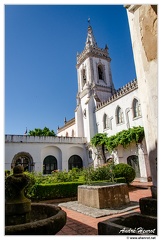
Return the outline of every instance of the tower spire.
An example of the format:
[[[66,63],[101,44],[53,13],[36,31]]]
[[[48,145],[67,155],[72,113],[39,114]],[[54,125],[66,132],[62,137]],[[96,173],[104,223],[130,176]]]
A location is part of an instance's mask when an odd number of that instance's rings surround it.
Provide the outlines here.
[[[86,42],[86,46],[84,47],[88,48],[89,46],[96,47],[97,45],[96,40],[95,42],[95,37],[94,37],[92,28],[90,24],[90,18],[88,18],[88,24],[89,22],[87,37]]]

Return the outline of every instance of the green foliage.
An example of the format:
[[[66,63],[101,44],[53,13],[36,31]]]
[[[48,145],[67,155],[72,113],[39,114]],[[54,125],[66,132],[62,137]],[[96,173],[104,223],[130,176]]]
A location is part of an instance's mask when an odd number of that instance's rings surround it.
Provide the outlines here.
[[[109,163],[105,165],[97,168],[95,169],[92,167],[90,167],[84,170],[83,172],[84,180],[87,184],[91,184],[92,181],[96,181],[107,180],[113,182],[114,182],[114,172],[113,174],[114,163]]]
[[[92,147],[93,146],[97,147],[95,146],[105,145],[107,141],[107,134],[103,133],[97,133],[91,140]]]
[[[122,131],[117,133],[117,134],[112,136],[108,138],[106,144],[108,151],[110,151],[110,152],[116,148],[117,148],[118,145],[122,145],[125,148],[129,146],[132,142],[139,143],[141,143],[144,137],[144,128],[140,126],[138,127],[129,128],[128,130],[124,130]]]
[[[27,186],[24,191],[25,196],[28,198],[29,198],[33,195],[35,188],[36,180],[35,173],[33,172],[29,172],[25,171],[24,174],[26,174],[29,178],[29,182]]]
[[[120,163],[116,165],[115,165],[113,170],[114,174],[114,175],[116,178],[123,177],[125,178],[127,183],[129,184],[130,183],[134,180],[135,176],[136,176],[135,171],[130,165],[124,163]]]
[[[91,140],[91,145],[96,147],[96,148],[98,152],[98,156],[101,157],[104,162],[106,162],[105,151],[105,147],[107,143],[107,140],[108,138],[106,133],[99,133],[95,135]]]
[[[5,177],[9,176],[11,173],[11,171],[9,170],[5,170]]]
[[[109,152],[111,152],[115,149],[120,145],[121,145],[125,148],[126,148],[133,142],[137,143],[141,143],[144,137],[144,128],[140,126],[137,127],[129,128],[128,130],[124,130],[120,132],[119,132],[115,135],[108,137],[106,133],[99,133],[94,136],[91,140],[91,144],[96,147],[98,153],[98,157],[101,157],[106,163],[105,150],[106,152],[105,146]]]
[[[44,127],[44,129],[36,128],[34,130],[30,130],[28,134],[28,135],[33,136],[56,136],[55,132],[54,131],[49,129],[50,128]]]
[[[41,184],[35,185],[35,186],[34,190],[30,196],[31,199],[34,200],[47,200],[61,198],[76,197],[77,195],[77,190],[79,185],[87,184],[86,183],[85,181],[81,182],[77,181],[79,182],[67,182],[48,184]],[[125,183],[125,178],[117,178],[119,179],[114,179],[116,183]],[[104,182],[102,181],[94,181],[90,183],[93,184],[101,184]],[[111,184],[111,181],[107,181],[105,182],[110,182]]]
[[[37,200],[50,199],[63,198],[72,197],[76,197],[77,195],[77,190],[78,186],[83,184],[83,182],[64,182],[62,183],[44,184],[42,184],[36,185],[34,193],[31,197],[31,198]]]

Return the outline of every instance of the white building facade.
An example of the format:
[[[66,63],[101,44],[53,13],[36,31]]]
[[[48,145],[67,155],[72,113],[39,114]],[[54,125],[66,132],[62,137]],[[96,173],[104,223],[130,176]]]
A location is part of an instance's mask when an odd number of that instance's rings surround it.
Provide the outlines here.
[[[157,42],[158,30],[158,5],[153,5],[146,4],[142,5],[126,5],[129,25],[131,37],[135,66],[139,85],[139,95],[141,103],[141,107],[143,115],[143,120],[145,132],[145,136],[151,171],[152,180],[153,184],[152,191],[152,196],[157,197],[157,172],[158,134],[158,46]],[[145,89],[145,91],[142,90]]]
[[[111,59],[109,55],[107,44],[104,49],[98,47],[94,37],[92,28],[89,24],[85,47],[82,53],[77,55],[78,92],[77,95],[77,105],[75,111],[75,117],[69,121],[65,121],[65,125],[58,129],[57,137],[43,137],[17,136],[6,135],[6,169],[11,169],[16,163],[25,161],[31,164],[27,166],[27,170],[41,172],[48,174],[55,170],[69,170],[75,167],[86,167],[90,165],[98,166],[103,163],[98,158],[94,149],[90,144],[91,138],[97,133],[107,133],[109,137],[119,132],[137,126],[143,126],[140,98],[138,92],[138,81],[134,80],[123,87],[116,91],[113,83],[110,65]],[[143,181],[147,181],[150,176],[150,169],[148,160],[148,156],[144,139],[142,143],[137,145],[133,143],[125,150],[121,145],[112,153],[107,152],[107,159],[113,157],[116,163],[124,162],[133,166],[136,172],[136,177]]]
[[[32,171],[40,172],[46,174],[51,174],[52,171],[56,170],[67,171],[75,167],[81,168],[82,167],[87,167],[89,164],[87,157],[86,138],[79,138],[57,137],[39,137],[19,135],[5,135],[5,169],[9,170],[17,164],[22,164],[25,170]]]

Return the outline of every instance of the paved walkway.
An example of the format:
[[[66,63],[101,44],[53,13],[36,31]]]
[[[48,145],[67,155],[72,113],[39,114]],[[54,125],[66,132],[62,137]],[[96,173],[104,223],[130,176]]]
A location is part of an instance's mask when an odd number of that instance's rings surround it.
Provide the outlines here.
[[[55,235],[97,235],[97,226],[98,222],[106,220],[110,218],[120,216],[121,214],[116,214],[114,215],[96,218],[91,217],[83,214],[76,211],[71,210],[64,207],[60,207],[67,213],[67,222],[65,226]],[[151,182],[145,183],[133,182],[129,188],[129,193],[130,201],[139,201],[140,198],[145,197],[151,196],[151,192],[150,187],[152,184]],[[140,212],[139,208],[123,213],[122,214],[127,214],[131,212]]]
[[[76,211],[68,209],[62,206],[61,207],[67,214],[67,221],[65,226],[55,235],[98,235],[98,222],[100,222],[111,218],[130,213],[135,212],[140,212],[140,210],[137,206],[136,208],[126,212],[122,213],[115,214],[107,216],[99,217],[94,217],[88,216],[82,213],[80,213]],[[152,195],[151,194],[150,186],[152,186],[152,182],[143,183],[137,182],[139,181],[134,181],[129,188],[129,195],[130,201],[137,202],[139,203],[139,199],[144,197],[148,197]],[[58,200],[59,199],[53,199],[55,200],[41,201],[52,204],[59,205]],[[76,198],[72,198],[74,199],[64,199],[60,202],[65,202],[74,201],[75,204]]]

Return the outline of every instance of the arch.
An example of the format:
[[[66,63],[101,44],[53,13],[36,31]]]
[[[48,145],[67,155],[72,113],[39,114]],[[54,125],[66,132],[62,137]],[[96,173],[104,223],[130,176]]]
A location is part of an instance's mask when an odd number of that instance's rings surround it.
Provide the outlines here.
[[[83,162],[80,156],[76,155],[73,155],[69,158],[68,163],[68,169],[71,170],[73,168],[82,168],[83,166]]]
[[[133,114],[133,118],[135,118],[141,116],[141,111],[139,102],[136,97],[135,99],[134,97],[132,104]]]
[[[131,167],[132,165],[132,168],[134,168],[136,174],[136,178],[140,177],[140,171],[139,164],[139,160],[137,155],[132,155],[128,157],[127,160],[127,165],[128,163]]]
[[[25,152],[20,152],[16,154],[13,159],[11,165],[11,169],[15,167],[15,166],[19,164],[23,166],[24,167],[24,171],[26,171],[30,172],[34,171],[34,165],[36,164],[34,164],[32,156],[29,153]]]
[[[103,69],[102,65],[98,65],[98,76],[99,80],[104,80],[104,76]]]
[[[82,73],[82,87],[84,87],[84,85],[85,85],[87,80],[86,79],[86,70],[87,69],[83,68]]]
[[[92,150],[90,149],[88,153],[90,159],[92,159]]]
[[[106,113],[104,113],[103,118],[103,129],[107,129],[108,127],[108,117]]]
[[[117,106],[116,111],[116,123],[119,124],[123,123],[124,121],[124,115],[122,110],[120,106]]]
[[[43,162],[43,174],[50,174],[53,172],[51,171],[57,170],[57,160],[54,156],[50,155],[49,155],[46,157],[45,158]]]

